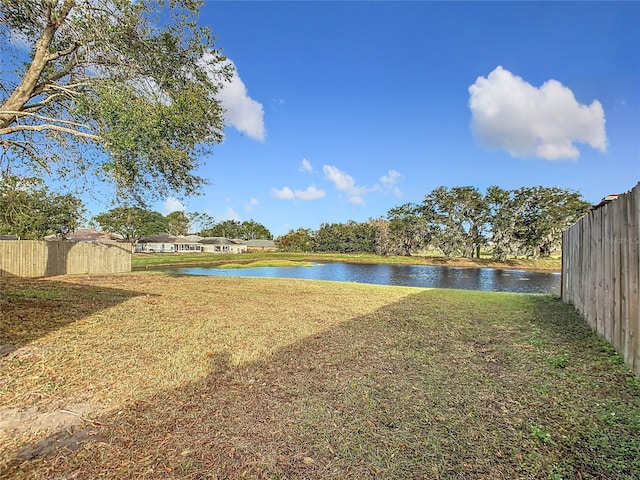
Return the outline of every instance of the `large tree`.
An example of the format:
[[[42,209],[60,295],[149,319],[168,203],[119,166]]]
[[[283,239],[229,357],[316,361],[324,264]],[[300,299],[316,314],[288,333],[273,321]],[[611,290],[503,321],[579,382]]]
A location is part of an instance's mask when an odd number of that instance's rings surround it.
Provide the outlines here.
[[[313,233],[312,242],[312,251],[317,252],[346,253],[376,253],[376,245],[377,233],[375,225],[368,223],[360,223],[352,221],[342,224],[333,224],[323,223],[317,231]]]
[[[85,177],[91,173],[116,185],[118,193],[139,200],[175,194],[196,193],[205,180],[196,175],[199,155],[208,147],[221,141],[223,134],[223,110],[215,96],[222,82],[229,79],[231,65],[216,48],[209,31],[196,25],[201,1],[196,0],[144,1],[116,0],[1,0],[0,5],[0,41],[3,45],[3,73],[0,97],[0,171],[17,175],[42,177],[46,175]]]
[[[223,237],[247,240],[260,239],[267,239],[271,240],[273,237],[270,231],[263,225],[252,220],[245,221],[241,222],[237,220],[225,220],[200,231],[200,236],[215,237]]]
[[[423,204],[423,212],[427,219],[434,227],[433,243],[447,256],[455,256],[460,255],[471,257],[479,253],[479,249],[486,241],[484,235],[484,227],[487,221],[488,211],[483,195],[477,188],[469,186],[449,188],[442,186],[433,190],[430,194],[426,195]]]
[[[42,185],[42,180],[35,178],[28,178],[13,176],[0,176],[0,233],[16,235],[21,239],[41,240],[48,235],[55,235],[59,238],[64,239],[79,226],[84,211],[84,207],[80,199],[70,194],[61,194],[49,191],[47,187]]]
[[[286,234],[279,237],[275,240],[278,250],[285,252],[310,252],[312,249],[312,232],[308,229],[300,228],[296,230],[291,230]]]
[[[488,225],[491,232],[491,247],[492,259],[500,261],[505,261],[510,257],[517,256],[521,247],[521,243],[516,234],[521,222],[525,198],[520,195],[516,195],[516,191],[512,190],[505,190],[497,186],[490,186],[487,190],[485,197],[487,208],[489,213],[488,218]]]
[[[427,222],[418,205],[410,203],[405,204],[391,209],[387,214],[387,218],[389,222],[389,236],[387,253],[400,255],[409,256],[416,251],[427,246],[431,239],[431,227]]]
[[[516,237],[521,243],[526,254],[534,257],[549,256],[555,251],[560,250],[562,243],[562,230],[573,224],[588,211],[590,204],[584,200],[580,193],[556,187],[534,186],[536,187],[523,187],[515,192],[516,203],[521,205],[519,217],[516,227]]]
[[[189,232],[189,228],[191,221],[188,214],[183,211],[175,211],[166,215],[167,225],[167,231],[170,235],[179,236],[186,236]]]
[[[169,219],[158,212],[151,211],[138,207],[118,207],[106,212],[98,215],[92,220],[96,223],[105,231],[117,234],[130,243],[134,244],[143,236],[164,233],[168,230],[169,224]]]

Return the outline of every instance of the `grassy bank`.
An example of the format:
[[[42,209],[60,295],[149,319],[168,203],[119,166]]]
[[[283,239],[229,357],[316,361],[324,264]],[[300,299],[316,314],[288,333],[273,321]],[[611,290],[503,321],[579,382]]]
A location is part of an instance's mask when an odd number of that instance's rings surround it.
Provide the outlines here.
[[[472,259],[462,258],[449,259],[444,257],[432,255],[410,256],[383,256],[367,254],[323,254],[301,253],[267,252],[266,253],[232,254],[213,254],[201,253],[185,254],[181,253],[173,254],[133,254],[132,267],[136,269],[175,265],[198,265],[223,266],[230,263],[234,264],[260,262],[264,264],[272,263],[276,265],[280,262],[336,262],[377,264],[378,263],[452,266],[457,267],[518,269],[560,272],[561,268],[561,261],[560,257],[535,259],[513,259],[503,262],[494,261],[488,258],[476,258]]]
[[[201,277],[172,277],[152,272],[121,275],[2,281],[0,336],[4,355],[0,359],[0,478],[102,478],[405,479],[411,478],[474,479],[632,479],[640,473],[640,384],[606,343],[596,337],[570,307],[549,296],[397,287],[281,279]]]

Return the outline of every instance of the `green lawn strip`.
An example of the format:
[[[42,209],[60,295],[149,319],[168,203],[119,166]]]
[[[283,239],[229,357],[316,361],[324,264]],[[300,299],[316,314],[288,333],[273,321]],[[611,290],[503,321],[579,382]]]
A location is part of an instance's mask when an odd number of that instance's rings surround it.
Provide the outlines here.
[[[99,418],[101,441],[88,442],[81,449],[11,466],[12,478],[90,477],[129,478],[461,478],[600,478],[633,479],[640,471],[640,385],[609,345],[592,333],[572,308],[552,296],[446,290],[429,290],[290,280],[218,278],[174,278],[161,275],[133,274],[113,278],[123,290],[135,292],[126,303],[112,302],[111,316],[95,313],[33,343],[59,342],[61,351],[50,351],[47,366],[56,377],[66,376],[75,387],[59,385],[58,396],[73,396],[91,381],[95,390],[106,375],[114,383],[113,391],[99,390],[117,405]],[[25,390],[31,380],[25,379],[2,389],[4,399],[36,402]],[[29,369],[28,361],[3,360],[3,371],[21,378]],[[104,366],[82,353],[81,343],[89,341],[80,333],[92,334],[93,355],[105,355]],[[126,401],[126,382],[148,383]],[[92,370],[93,379],[72,381],[81,365]],[[100,291],[108,291],[106,282],[91,278],[81,282]],[[60,295],[78,295],[73,282]]]

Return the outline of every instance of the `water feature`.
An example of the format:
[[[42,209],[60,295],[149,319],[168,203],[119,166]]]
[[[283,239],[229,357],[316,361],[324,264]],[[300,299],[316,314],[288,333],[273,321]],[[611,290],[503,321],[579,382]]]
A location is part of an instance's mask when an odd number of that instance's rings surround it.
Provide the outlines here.
[[[484,268],[470,268],[412,265],[376,264],[317,263],[312,266],[286,267],[254,267],[233,269],[208,267],[185,267],[163,268],[162,271],[169,274],[190,275],[238,276],[291,278],[366,283],[397,286],[406,286],[440,288],[452,288],[489,291],[503,291],[525,293],[543,293],[560,295],[560,274],[515,270]]]

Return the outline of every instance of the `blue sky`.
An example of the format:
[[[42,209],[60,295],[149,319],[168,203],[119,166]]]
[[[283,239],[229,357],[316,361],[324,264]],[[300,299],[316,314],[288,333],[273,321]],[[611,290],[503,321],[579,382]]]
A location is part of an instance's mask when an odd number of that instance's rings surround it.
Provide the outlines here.
[[[199,173],[212,181],[201,196],[159,203],[156,208],[166,214],[175,209],[206,212],[218,220],[256,220],[277,236],[298,228],[316,229],[323,223],[340,223],[384,216],[392,208],[408,202],[419,203],[434,187],[473,185],[482,190],[491,185],[512,188],[534,185],[555,186],[580,191],[587,201],[597,203],[605,194],[626,192],[640,180],[640,3],[634,2],[319,2],[245,2],[209,1],[202,8],[200,23],[210,27],[219,45],[237,68],[237,76],[220,97],[229,112],[225,141],[206,158]]]

